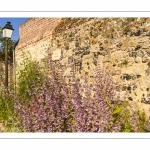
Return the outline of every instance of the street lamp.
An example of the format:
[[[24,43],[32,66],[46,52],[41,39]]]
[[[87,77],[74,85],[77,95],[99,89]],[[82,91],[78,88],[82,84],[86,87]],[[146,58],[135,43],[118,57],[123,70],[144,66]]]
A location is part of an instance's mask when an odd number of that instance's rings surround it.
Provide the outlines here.
[[[14,29],[13,28],[11,24],[11,22],[7,22],[7,23],[3,29],[2,28],[3,32],[3,38],[7,39],[6,40],[5,51],[5,88],[8,88],[8,41],[11,37]]]

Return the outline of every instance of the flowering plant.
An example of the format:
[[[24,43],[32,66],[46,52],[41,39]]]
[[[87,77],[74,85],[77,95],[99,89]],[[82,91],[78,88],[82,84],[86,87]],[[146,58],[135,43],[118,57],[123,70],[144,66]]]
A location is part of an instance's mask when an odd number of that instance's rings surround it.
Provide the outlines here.
[[[9,126],[10,122],[14,126],[18,128],[21,132],[150,132],[150,123],[145,113],[138,110],[130,103],[125,101],[123,102],[119,101],[115,96],[116,92],[116,86],[108,70],[101,69],[100,67],[96,69],[95,74],[95,82],[89,85],[87,76],[83,77],[83,84],[79,83],[79,79],[75,75],[75,68],[73,64],[69,66],[73,69],[71,70],[72,74],[69,79],[69,83],[63,76],[64,69],[59,62],[55,62],[50,59],[41,65],[37,62],[33,62],[28,60],[29,59],[24,59],[23,66],[20,70],[18,76],[18,80],[16,89],[10,88],[7,93],[6,91],[0,94],[0,119],[4,121],[6,126]]]

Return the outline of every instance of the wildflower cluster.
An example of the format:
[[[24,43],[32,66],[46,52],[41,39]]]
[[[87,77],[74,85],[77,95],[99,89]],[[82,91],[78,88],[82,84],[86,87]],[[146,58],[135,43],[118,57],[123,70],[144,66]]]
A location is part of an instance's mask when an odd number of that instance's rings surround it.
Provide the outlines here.
[[[74,71],[75,69],[72,63],[72,75],[70,79],[70,83],[68,83],[62,75],[64,71],[60,63],[52,61],[51,59],[44,63],[44,66],[36,62],[29,61],[28,59],[25,59],[23,66],[18,75],[18,80],[16,89],[11,88],[0,96],[0,109],[2,110],[0,114],[0,119],[5,121],[7,126],[11,123],[23,132],[92,132],[148,132],[150,128],[150,124],[144,112],[143,113],[135,109],[135,107],[131,104],[127,102],[122,102],[115,98],[115,92],[116,86],[108,70],[97,68],[95,72],[95,82],[89,85],[87,77],[84,77],[84,83],[81,84],[79,83]]]

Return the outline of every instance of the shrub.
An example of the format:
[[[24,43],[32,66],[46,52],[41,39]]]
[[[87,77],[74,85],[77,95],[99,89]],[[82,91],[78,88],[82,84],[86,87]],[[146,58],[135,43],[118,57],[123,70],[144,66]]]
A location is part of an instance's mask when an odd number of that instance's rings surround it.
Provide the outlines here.
[[[149,132],[150,130],[149,126],[150,124],[149,119],[144,110],[142,111],[139,109],[137,103],[130,102],[126,101],[124,101],[119,104],[118,104],[117,108],[114,112],[114,119],[119,121],[123,123],[121,123],[121,128],[120,132]]]
[[[16,113],[15,114],[14,99],[14,94],[12,90],[7,90],[9,91],[3,90],[5,91],[1,91],[0,96],[0,120],[3,124],[4,125],[6,130],[5,132],[17,131],[19,132],[24,130],[20,128],[20,123],[19,125],[20,120],[17,119],[19,119]]]
[[[88,84],[88,79],[84,76],[84,82],[81,84],[78,83],[78,79],[75,75],[75,69],[73,64],[70,64],[72,71],[72,75],[68,84],[63,76],[64,70],[59,62],[53,62],[51,59],[44,63],[44,69],[39,63],[30,61],[26,58],[25,58],[19,73],[16,91],[13,88],[8,90],[8,92],[4,91],[0,96],[0,119],[4,122],[7,127],[9,127],[9,131],[26,132],[150,132],[150,124],[144,112],[140,112],[138,108],[136,110],[133,104],[125,101],[123,103],[116,98],[115,97],[116,86],[108,70],[100,69],[99,65],[94,72],[95,81],[92,86],[92,84]]]
[[[115,84],[114,84],[112,79],[106,70],[104,70],[96,74],[94,87],[93,85],[89,85],[87,80],[85,77],[84,81],[85,79],[83,86],[85,90],[85,96],[83,99],[81,93],[80,95],[79,87],[76,81],[73,85],[73,89],[72,100],[73,98],[75,104],[74,109],[75,109],[74,114],[75,119],[76,123],[76,131],[79,132],[119,132],[120,128],[120,123],[116,121],[117,122],[113,121],[113,111],[116,107],[115,103],[112,106],[111,102],[114,101],[116,104],[116,100],[114,98],[115,92],[114,87],[115,89]],[[91,94],[94,89],[95,93],[94,91],[94,97],[91,96]]]
[[[71,131],[71,129],[67,128],[66,130],[66,120],[68,120],[68,117],[66,117],[68,113],[66,109],[66,108],[70,106],[66,104],[70,102],[69,101],[67,95],[68,91],[66,83],[61,80],[59,71],[58,73],[56,68],[55,70],[52,62],[48,62],[50,72],[51,72],[50,76],[43,76],[37,63],[31,63],[33,62],[24,65],[26,66],[20,71],[19,76],[19,80],[20,80],[18,84],[19,86],[17,89],[17,95],[15,99],[15,104],[16,112],[20,117],[22,119],[22,123],[21,124],[24,129],[29,132],[56,132]]]
[[[115,93],[114,87],[115,85],[107,71],[103,71],[96,76],[96,84],[94,88],[96,92],[94,97],[91,96],[91,91],[89,91],[90,87],[87,83],[87,79],[85,77],[85,83],[84,85],[86,96],[84,99],[80,92],[80,87],[75,76],[72,79],[71,85],[69,88],[62,75],[61,65],[57,61],[56,63],[49,59],[47,71],[49,69],[49,77],[45,75],[41,75],[38,64],[36,63],[32,63],[27,65],[24,63],[25,67],[20,71],[18,92],[15,100],[15,104],[16,112],[22,120],[22,126],[26,131],[31,132],[105,132],[120,131],[120,123],[113,121],[113,109],[115,109],[116,105],[111,105],[111,102]],[[72,71],[74,68],[72,65]]]

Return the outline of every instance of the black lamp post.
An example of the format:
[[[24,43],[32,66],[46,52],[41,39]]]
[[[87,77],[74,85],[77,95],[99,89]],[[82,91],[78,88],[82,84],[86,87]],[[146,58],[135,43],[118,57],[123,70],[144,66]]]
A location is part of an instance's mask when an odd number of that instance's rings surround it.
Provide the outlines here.
[[[14,29],[13,28],[11,24],[11,22],[7,22],[7,23],[3,29],[2,28],[3,32],[3,38],[7,39],[6,40],[5,51],[5,88],[8,88],[8,41],[11,37]]]

